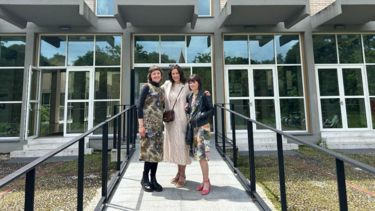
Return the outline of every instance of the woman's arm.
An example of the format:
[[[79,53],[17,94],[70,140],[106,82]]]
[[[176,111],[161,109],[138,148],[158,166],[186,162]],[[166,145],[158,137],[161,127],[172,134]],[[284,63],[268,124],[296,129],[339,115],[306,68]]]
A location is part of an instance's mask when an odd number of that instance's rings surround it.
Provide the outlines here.
[[[137,112],[138,110],[138,131],[141,137],[145,137],[145,130],[143,117],[144,115],[143,111],[145,100],[149,92],[149,86],[147,85],[145,85],[142,90],[139,98],[138,107]]]

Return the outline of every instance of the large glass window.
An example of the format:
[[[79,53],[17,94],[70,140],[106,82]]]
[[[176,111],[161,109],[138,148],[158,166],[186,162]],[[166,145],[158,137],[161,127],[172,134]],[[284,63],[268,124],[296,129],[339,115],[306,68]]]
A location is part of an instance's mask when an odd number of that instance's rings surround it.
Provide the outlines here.
[[[96,0],[96,12],[98,16],[110,16],[114,15],[114,1],[116,0]]]
[[[227,35],[229,36],[224,36],[224,54],[225,64],[249,64],[248,38],[244,35]]]
[[[66,54],[66,36],[42,36],[41,39],[40,55],[39,64],[41,66],[65,66]]]
[[[4,36],[0,36],[0,67],[22,67],[24,66],[25,46],[25,37],[18,37]]]
[[[250,48],[250,52],[251,64],[275,64],[274,40],[274,35],[256,35],[254,36],[250,36],[249,44]]]
[[[159,63],[159,36],[136,36],[135,38],[134,51],[134,62],[137,63]]]
[[[24,69],[25,51],[25,36],[0,36],[0,137],[20,137],[20,130],[22,97]]]
[[[121,36],[114,36],[107,35],[103,36],[96,36],[96,41],[95,60],[96,66],[99,66],[120,65],[121,57]]]
[[[300,55],[299,36],[297,35],[277,35],[276,37],[275,35],[276,46],[276,50],[277,60],[278,64],[297,64],[301,63],[300,59]]]
[[[360,35],[355,35],[339,34],[341,35],[337,35],[339,52],[339,59],[340,63],[363,63],[361,39]]]
[[[372,35],[363,35],[364,46],[365,54],[366,63],[375,63],[375,34],[370,34]]]
[[[187,36],[187,42],[186,40],[187,48],[187,63],[211,63],[211,40],[210,36],[205,36],[201,35],[203,36]]]
[[[186,59],[185,58],[185,36],[161,36],[161,63],[185,63]]]
[[[201,16],[210,16],[211,14],[211,0],[198,0],[198,15]]]
[[[337,62],[337,55],[336,44],[335,35],[313,35],[314,55],[315,63],[324,64],[328,64],[332,63],[336,64]]]
[[[92,66],[93,64],[94,39],[94,37],[92,36],[69,36],[68,47],[68,66]]]
[[[120,99],[120,69],[118,68],[97,68],[95,71],[95,99]]]

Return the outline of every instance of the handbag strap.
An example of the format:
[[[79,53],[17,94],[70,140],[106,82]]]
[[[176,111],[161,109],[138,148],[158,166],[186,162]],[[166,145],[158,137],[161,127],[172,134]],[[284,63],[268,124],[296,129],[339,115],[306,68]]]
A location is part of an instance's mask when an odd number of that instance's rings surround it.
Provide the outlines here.
[[[171,110],[173,110],[177,101],[179,96],[185,85],[180,89],[180,90],[177,96],[175,101]]]

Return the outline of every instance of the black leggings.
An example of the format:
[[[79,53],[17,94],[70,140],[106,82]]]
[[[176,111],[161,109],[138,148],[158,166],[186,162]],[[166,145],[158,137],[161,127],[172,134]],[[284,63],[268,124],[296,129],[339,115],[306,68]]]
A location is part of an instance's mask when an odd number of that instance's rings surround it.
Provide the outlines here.
[[[144,177],[148,177],[149,172],[151,171],[151,179],[155,179],[156,177],[156,173],[158,165],[158,163],[156,162],[145,162],[144,164],[144,168],[143,175]]]

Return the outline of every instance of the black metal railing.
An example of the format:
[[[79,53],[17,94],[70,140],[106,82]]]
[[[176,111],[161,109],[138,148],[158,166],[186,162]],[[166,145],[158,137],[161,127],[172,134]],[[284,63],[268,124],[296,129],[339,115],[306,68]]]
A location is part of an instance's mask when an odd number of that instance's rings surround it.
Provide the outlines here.
[[[84,133],[74,138],[70,141],[62,145],[56,149],[35,160],[0,180],[0,188],[10,184],[18,178],[26,174],[25,183],[25,199],[24,210],[34,210],[35,180],[36,182],[36,168],[54,156],[76,143],[79,142],[78,157],[78,171],[77,194],[77,210],[83,210],[84,188],[84,157],[85,137],[87,137],[97,130],[102,128],[102,170],[101,174],[102,182],[101,181],[102,190],[101,197],[95,209],[96,210],[102,210],[105,204],[108,200],[122,176],[125,172],[131,158],[135,150],[135,145],[133,144],[130,148],[130,143],[135,143],[134,126],[135,121],[136,123],[136,106],[127,106],[127,108],[116,114]],[[108,182],[108,138],[109,131],[108,126],[110,123],[114,123],[113,132],[113,140],[116,146],[117,152],[117,160],[115,176]],[[122,151],[121,140],[125,140],[126,147],[126,151]],[[121,162],[121,153],[125,153],[125,160]],[[127,122],[125,130],[121,127]],[[126,139],[122,139],[125,135]]]
[[[371,166],[353,159],[341,154],[300,139],[294,136],[259,122],[225,107],[225,104],[215,104],[215,120],[214,124],[215,128],[215,145],[222,157],[226,160],[229,165],[238,175],[240,180],[252,197],[254,197],[265,210],[270,210],[270,209],[256,191],[256,173],[255,164],[254,141],[254,135],[253,124],[257,125],[276,133],[279,183],[280,196],[281,210],[287,210],[287,203],[285,177],[284,166],[284,156],[282,140],[283,137],[303,145],[310,147],[335,159],[336,163],[337,186],[338,190],[339,207],[341,211],[348,210],[347,196],[346,191],[346,180],[344,162],[369,173],[375,175],[375,168]],[[239,118],[245,121],[247,126],[247,130],[249,158],[249,179],[246,178],[242,172],[238,169],[237,160],[237,154],[238,148],[236,142],[236,118]],[[229,112],[230,114],[232,137],[231,139],[226,137],[225,112]],[[233,160],[227,155],[228,144],[232,151],[232,155]],[[218,119],[221,119],[221,126],[218,125]],[[219,114],[221,118],[217,118]]]

